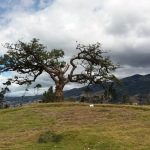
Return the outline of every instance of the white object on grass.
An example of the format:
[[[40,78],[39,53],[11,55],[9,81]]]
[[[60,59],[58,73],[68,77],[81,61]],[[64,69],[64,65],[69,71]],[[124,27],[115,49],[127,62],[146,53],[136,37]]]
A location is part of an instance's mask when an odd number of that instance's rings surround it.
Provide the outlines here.
[[[91,104],[88,106],[93,107],[94,107],[94,104]]]

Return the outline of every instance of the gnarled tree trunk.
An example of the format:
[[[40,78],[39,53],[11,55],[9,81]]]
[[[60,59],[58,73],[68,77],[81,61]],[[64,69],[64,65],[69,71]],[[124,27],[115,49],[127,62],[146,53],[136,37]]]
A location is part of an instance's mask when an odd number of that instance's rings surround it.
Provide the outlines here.
[[[54,99],[58,102],[60,102],[64,101],[64,97],[63,90],[64,87],[69,81],[68,77],[66,77],[64,76],[69,67],[68,63],[64,68],[65,69],[58,68],[60,69],[56,69],[56,71],[53,71],[49,70],[49,68],[44,69],[49,73],[51,78],[54,80],[55,84],[55,93],[56,99]]]
[[[57,102],[61,102],[64,101],[64,96],[63,92],[64,84],[62,83],[58,83],[60,84],[56,84],[55,91],[56,100]]]

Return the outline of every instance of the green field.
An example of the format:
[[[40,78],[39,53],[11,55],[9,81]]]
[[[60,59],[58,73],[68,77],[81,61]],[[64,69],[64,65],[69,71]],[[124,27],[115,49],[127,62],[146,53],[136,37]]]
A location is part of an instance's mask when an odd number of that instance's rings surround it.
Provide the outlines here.
[[[60,103],[58,104],[34,104],[21,107],[0,110],[0,150],[150,150],[150,107],[142,106],[133,106],[111,105],[97,105],[92,108],[87,104]]]

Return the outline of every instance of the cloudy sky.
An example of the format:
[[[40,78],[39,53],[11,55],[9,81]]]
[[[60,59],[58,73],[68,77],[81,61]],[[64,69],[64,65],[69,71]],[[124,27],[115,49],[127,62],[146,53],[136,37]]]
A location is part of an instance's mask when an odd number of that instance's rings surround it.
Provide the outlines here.
[[[30,41],[33,37],[39,38],[41,42],[47,46],[49,50],[53,48],[60,48],[64,49],[67,58],[71,57],[75,49],[76,41],[80,43],[87,44],[97,42],[102,43],[102,47],[109,52],[110,56],[115,63],[119,63],[121,67],[116,73],[119,78],[135,74],[146,74],[150,73],[150,4],[150,0],[78,0],[9,0],[0,0],[0,43],[11,42],[15,42],[19,40],[26,41]],[[37,82],[42,83],[44,91],[49,86],[53,84],[48,75],[44,74],[39,77]],[[11,89],[13,94],[20,93],[26,87],[18,87],[18,85],[13,85]],[[2,83],[9,75],[6,73],[0,75],[0,82]],[[7,51],[0,45],[0,55],[3,55]],[[68,84],[65,89],[73,88],[77,85]]]

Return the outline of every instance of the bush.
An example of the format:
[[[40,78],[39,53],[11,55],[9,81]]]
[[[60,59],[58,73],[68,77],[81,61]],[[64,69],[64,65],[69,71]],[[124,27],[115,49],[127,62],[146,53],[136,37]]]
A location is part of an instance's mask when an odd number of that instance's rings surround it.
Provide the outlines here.
[[[55,93],[53,91],[53,87],[51,86],[48,90],[47,92],[44,92],[42,100],[42,102],[46,103],[51,102],[55,102],[56,96],[55,98]]]
[[[42,143],[53,142],[57,143],[61,141],[62,139],[62,135],[58,134],[55,133],[51,131],[47,131],[46,133],[40,135],[39,140],[38,138],[38,143]]]

